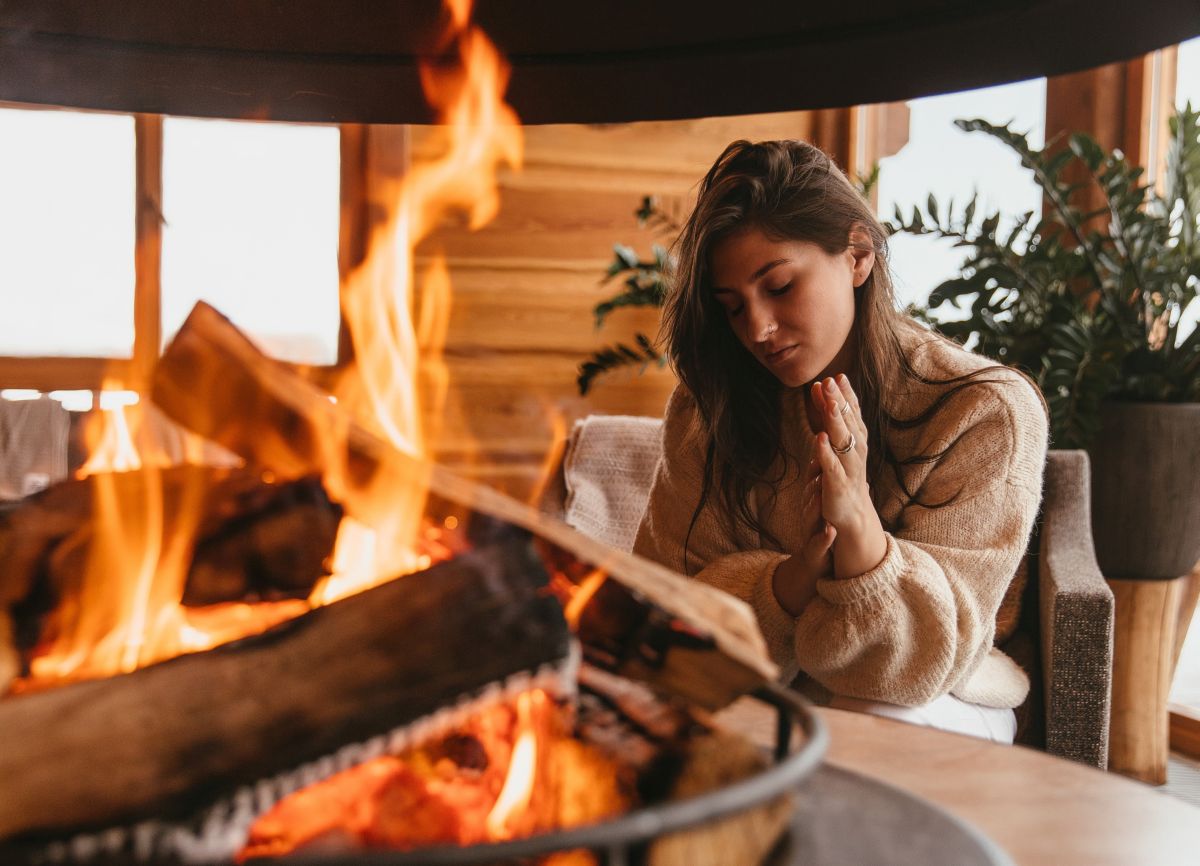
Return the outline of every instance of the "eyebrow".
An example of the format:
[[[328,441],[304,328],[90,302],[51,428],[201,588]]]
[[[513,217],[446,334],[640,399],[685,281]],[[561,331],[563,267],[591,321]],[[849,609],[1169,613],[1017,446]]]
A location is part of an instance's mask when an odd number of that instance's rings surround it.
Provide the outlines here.
[[[766,263],[757,270],[751,277],[750,281],[753,282],[758,280],[774,268],[782,264],[789,263],[791,259],[781,258]],[[730,293],[734,293],[733,289],[718,287],[714,287],[713,294]]]

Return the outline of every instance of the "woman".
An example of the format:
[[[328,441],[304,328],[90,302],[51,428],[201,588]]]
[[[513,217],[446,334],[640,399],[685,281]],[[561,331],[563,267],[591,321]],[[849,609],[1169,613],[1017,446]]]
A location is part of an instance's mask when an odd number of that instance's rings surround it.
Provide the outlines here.
[[[994,647],[999,610],[1023,556],[1038,508],[1048,432],[1044,403],[1029,380],[933,334],[896,310],[886,259],[886,234],[867,203],[823,152],[803,142],[736,142],[728,146],[707,175],[677,245],[677,269],[663,320],[668,353],[681,382],[666,408],[664,449],[634,551],[730,592],[752,605],[775,661],[808,693],[831,704],[1010,742],[1015,734],[1014,713],[1030,687],[1024,671]]]

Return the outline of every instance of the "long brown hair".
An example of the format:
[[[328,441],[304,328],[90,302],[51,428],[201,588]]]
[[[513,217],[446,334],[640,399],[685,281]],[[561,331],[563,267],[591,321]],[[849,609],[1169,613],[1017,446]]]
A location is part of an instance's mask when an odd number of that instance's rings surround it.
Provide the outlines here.
[[[720,514],[734,536],[742,526],[777,544],[751,508],[751,491],[764,482],[773,491],[786,475],[790,456],[784,450],[781,415],[782,384],[741,345],[713,292],[709,259],[714,245],[736,231],[752,227],[775,239],[812,241],[829,254],[838,254],[867,237],[876,257],[870,275],[856,290],[854,332],[857,348],[858,395],[869,436],[868,479],[877,494],[880,475],[889,466],[910,502],[918,496],[905,485],[902,466],[935,461],[946,453],[897,456],[888,448],[888,431],[921,425],[956,392],[993,367],[946,380],[931,380],[914,369],[901,345],[900,329],[918,326],[896,309],[888,262],[887,234],[866,200],[822,150],[802,141],[738,142],[729,144],[703,179],[696,204],[675,245],[673,284],[665,305],[662,336],[674,370],[695,401],[708,443],[701,496],[692,519],[693,527],[707,498],[717,489]],[[924,412],[913,418],[895,418],[882,403],[883,389],[897,370],[908,385],[947,386]]]

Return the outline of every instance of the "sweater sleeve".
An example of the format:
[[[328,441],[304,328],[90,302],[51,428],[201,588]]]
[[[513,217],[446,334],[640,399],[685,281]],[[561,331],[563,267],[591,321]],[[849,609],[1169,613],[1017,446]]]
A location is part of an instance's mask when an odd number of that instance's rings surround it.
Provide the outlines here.
[[[917,495],[923,504],[909,503],[901,512],[896,531],[888,534],[885,557],[875,569],[853,578],[819,580],[816,596],[796,621],[793,646],[800,668],[836,694],[911,706],[924,704],[964,683],[991,652],[997,609],[1027,544],[1040,500],[1048,431],[1043,407],[1031,384],[1013,372],[1011,380],[968,388],[962,394],[975,394],[972,403],[926,450],[942,454],[924,476]]]
[[[667,406],[663,430],[663,454],[658,463],[647,506],[634,545],[634,552],[716,587],[747,602],[753,610],[773,660],[789,675],[795,673],[793,638],[795,619],[782,609],[775,598],[772,583],[775,569],[788,555],[756,545],[756,539],[733,537],[720,521],[711,496],[697,515],[695,510],[701,495],[705,454],[702,437],[696,423],[697,412],[693,398],[680,385],[671,396]]]

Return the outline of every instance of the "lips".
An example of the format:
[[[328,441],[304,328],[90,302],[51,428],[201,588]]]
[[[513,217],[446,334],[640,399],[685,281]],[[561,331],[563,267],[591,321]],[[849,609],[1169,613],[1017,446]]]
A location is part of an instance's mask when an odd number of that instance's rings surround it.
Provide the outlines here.
[[[797,348],[797,345],[791,345],[766,354],[763,357],[765,362],[770,365],[777,365],[786,361],[793,355]]]

